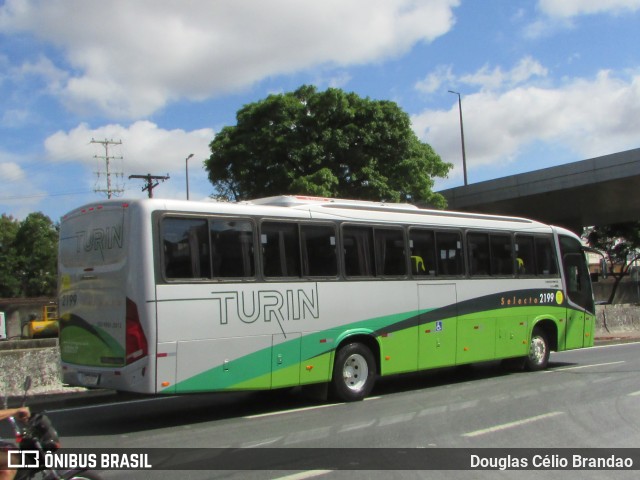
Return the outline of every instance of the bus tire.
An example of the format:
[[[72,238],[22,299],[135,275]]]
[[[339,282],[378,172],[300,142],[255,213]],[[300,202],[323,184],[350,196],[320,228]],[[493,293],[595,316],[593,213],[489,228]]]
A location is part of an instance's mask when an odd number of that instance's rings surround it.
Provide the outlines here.
[[[376,363],[373,355],[370,349],[366,346],[360,343],[351,343],[344,346],[337,351],[335,358],[331,383],[331,392],[334,397],[342,401],[349,402],[362,400],[370,393],[374,385],[376,377]]]
[[[550,353],[550,344],[546,333],[542,328],[536,327],[533,330],[529,346],[529,351],[525,361],[525,368],[529,371],[537,371],[545,369],[548,365]]]

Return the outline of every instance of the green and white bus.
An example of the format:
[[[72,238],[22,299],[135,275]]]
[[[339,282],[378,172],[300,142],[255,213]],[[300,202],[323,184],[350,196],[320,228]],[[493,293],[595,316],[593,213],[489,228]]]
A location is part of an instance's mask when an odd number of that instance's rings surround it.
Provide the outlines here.
[[[368,396],[378,376],[502,359],[515,359],[532,371],[547,367],[550,352],[592,346],[595,320],[594,302],[587,263],[579,238],[567,230],[520,218],[420,209],[410,205],[283,195],[242,203],[203,202],[151,199],[94,203],[68,213],[61,221],[59,264],[60,343],[64,380],[67,384],[152,394],[271,389],[327,382],[336,397],[349,402]]]

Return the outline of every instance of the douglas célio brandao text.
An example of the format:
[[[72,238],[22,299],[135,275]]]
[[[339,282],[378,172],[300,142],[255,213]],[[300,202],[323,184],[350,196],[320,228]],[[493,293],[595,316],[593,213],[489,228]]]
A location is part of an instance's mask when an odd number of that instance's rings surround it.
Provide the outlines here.
[[[532,470],[538,469],[545,470],[561,469],[576,470],[626,469],[634,469],[634,458],[625,457],[609,454],[601,456],[586,456],[579,454],[536,454],[529,456],[517,456],[513,455],[497,456],[484,456],[473,453],[470,457],[470,469],[497,470],[523,469]]]

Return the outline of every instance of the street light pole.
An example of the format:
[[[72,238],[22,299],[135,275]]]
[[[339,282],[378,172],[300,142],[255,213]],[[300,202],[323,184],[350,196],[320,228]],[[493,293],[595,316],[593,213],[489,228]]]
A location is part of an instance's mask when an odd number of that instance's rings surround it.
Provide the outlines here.
[[[464,180],[464,184],[466,187],[468,183],[467,178],[466,156],[465,149],[464,133],[463,124],[463,119],[461,101],[461,97],[460,93],[450,90],[447,92],[454,94],[458,96],[459,110],[460,127],[461,135],[462,153],[463,167]]]
[[[194,156],[194,154],[189,154],[185,161],[186,177],[186,199],[189,200],[189,183],[188,164],[188,160]]]

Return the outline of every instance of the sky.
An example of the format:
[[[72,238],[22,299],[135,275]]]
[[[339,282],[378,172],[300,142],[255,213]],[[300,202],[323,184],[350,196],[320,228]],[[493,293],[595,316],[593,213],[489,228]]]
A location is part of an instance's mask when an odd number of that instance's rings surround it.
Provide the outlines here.
[[[454,167],[446,179],[436,179],[435,191],[463,185],[463,175],[458,96],[448,91],[459,92],[461,97],[468,179],[470,184],[640,147],[640,0],[183,0],[0,0],[0,213],[21,219],[38,210],[57,222],[62,215],[86,203],[106,198],[106,155],[115,197],[144,197],[143,181],[127,177],[149,173],[171,177],[153,190],[158,198],[186,198],[187,167],[191,200],[204,199],[215,193],[203,165],[217,131],[236,123],[235,114],[243,106],[275,94],[293,91],[302,85],[315,85],[320,91],[333,86],[371,99],[395,101],[410,116],[415,134]]]

